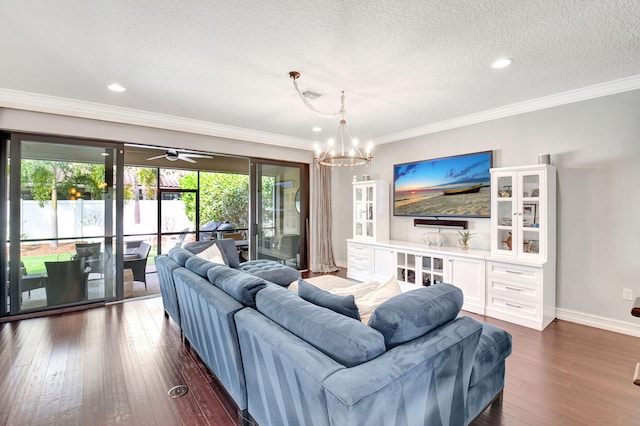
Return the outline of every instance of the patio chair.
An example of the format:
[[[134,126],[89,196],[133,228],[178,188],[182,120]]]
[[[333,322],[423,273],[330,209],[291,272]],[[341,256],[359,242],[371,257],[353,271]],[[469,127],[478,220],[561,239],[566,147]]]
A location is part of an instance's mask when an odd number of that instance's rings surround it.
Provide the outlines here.
[[[86,261],[86,265],[91,268],[90,273],[95,273],[100,274],[100,277],[102,277],[104,272],[103,263],[102,265],[101,241],[96,243],[75,243],[76,251],[76,257],[84,257]]]
[[[149,253],[151,249],[151,245],[145,242],[141,242],[137,249],[132,254],[125,254],[124,259],[124,269],[132,269],[133,273],[134,281],[138,281],[143,282],[145,286],[145,290],[147,289],[146,276],[146,266]]]
[[[47,277],[45,283],[47,306],[60,305],[80,302],[88,299],[88,291],[87,287],[88,269],[86,265],[86,259],[83,257],[77,257],[76,259],[64,261],[50,261],[44,262],[47,273]]]
[[[126,241],[125,244],[125,254],[135,254],[138,248],[143,241],[144,240],[134,240],[130,241]]]

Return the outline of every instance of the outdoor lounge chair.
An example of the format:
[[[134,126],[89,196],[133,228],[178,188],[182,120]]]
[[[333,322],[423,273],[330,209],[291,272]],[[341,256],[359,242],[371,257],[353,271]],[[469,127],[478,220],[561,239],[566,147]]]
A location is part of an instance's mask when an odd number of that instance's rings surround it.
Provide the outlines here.
[[[130,254],[125,254],[124,259],[124,269],[132,269],[134,281],[139,281],[145,283],[145,289],[147,289],[146,276],[146,266],[149,253],[151,249],[151,245],[145,242],[141,242],[137,249]]]

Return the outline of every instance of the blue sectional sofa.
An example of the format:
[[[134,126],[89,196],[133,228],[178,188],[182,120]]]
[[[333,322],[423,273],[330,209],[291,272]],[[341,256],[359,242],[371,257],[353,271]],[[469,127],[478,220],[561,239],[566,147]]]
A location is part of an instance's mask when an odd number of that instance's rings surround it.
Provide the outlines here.
[[[222,384],[237,405],[245,423],[256,422],[260,425],[467,425],[494,400],[499,400],[504,386],[505,360],[511,351],[511,336],[503,330],[459,315],[463,297],[461,290],[451,285],[441,284],[398,295],[381,304],[374,312],[367,324],[307,301],[282,286],[243,270],[213,263],[195,256],[187,251],[174,249],[167,257],[178,266],[164,260],[156,261],[161,282],[171,276],[176,298],[183,335]]]
[[[227,265],[231,268],[241,270],[269,281],[286,287],[300,277],[300,272],[295,269],[277,262],[268,260],[254,260],[241,263],[233,239],[222,239],[221,240],[186,243],[180,247],[172,248],[167,255],[158,255],[155,259],[165,314],[169,317],[180,327],[181,321],[173,274],[176,269],[183,267],[188,259],[214,245],[218,246],[222,252]]]

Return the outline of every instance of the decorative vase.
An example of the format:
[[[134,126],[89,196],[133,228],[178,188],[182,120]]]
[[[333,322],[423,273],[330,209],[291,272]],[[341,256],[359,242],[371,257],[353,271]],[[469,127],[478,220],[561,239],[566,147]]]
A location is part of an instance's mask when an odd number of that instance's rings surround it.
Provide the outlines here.
[[[467,250],[469,249],[469,245],[465,243],[465,244],[462,245],[462,250]]]

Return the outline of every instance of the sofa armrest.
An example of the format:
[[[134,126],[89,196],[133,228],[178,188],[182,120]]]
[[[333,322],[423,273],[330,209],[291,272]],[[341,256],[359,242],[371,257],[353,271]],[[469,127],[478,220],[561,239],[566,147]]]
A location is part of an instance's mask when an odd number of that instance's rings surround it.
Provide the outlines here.
[[[261,425],[329,425],[324,392],[322,381],[337,371],[346,368],[253,309],[245,308],[234,315],[241,349],[247,388],[248,408],[253,418]]]
[[[427,424],[440,425],[464,425],[467,394],[475,353],[482,330],[482,324],[468,317],[460,317],[416,339],[393,348],[375,359],[352,368],[337,371],[324,381],[329,414],[332,424],[365,424],[392,425]]]

